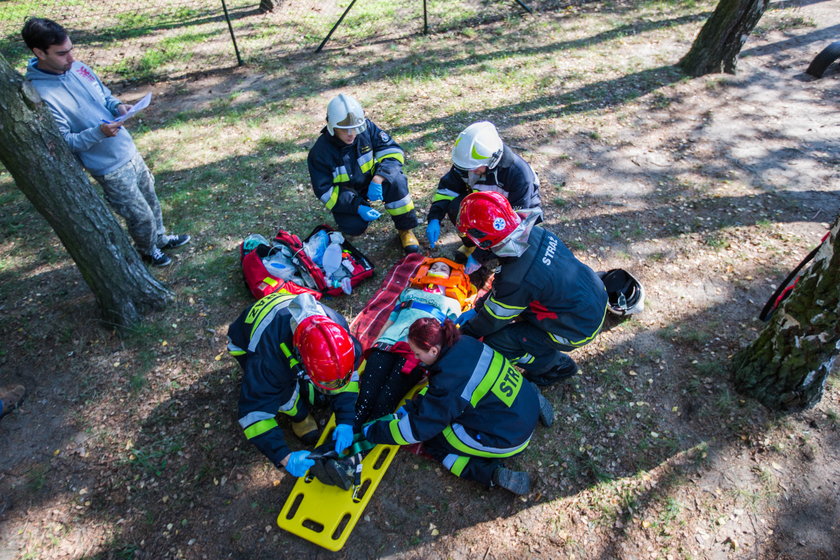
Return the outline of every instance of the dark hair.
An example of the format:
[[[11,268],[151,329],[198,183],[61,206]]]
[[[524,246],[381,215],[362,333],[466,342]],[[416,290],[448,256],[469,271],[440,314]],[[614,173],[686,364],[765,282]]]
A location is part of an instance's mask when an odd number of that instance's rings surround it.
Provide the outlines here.
[[[29,49],[37,48],[46,52],[51,45],[59,45],[65,42],[68,36],[66,30],[59,24],[51,20],[44,18],[30,18],[27,19],[21,32],[22,38]]]
[[[439,345],[443,349],[447,348],[455,344],[460,338],[461,334],[459,329],[450,319],[446,319],[442,324],[434,318],[427,317],[416,320],[410,327],[407,338],[416,346],[422,350],[427,351],[434,347]]]

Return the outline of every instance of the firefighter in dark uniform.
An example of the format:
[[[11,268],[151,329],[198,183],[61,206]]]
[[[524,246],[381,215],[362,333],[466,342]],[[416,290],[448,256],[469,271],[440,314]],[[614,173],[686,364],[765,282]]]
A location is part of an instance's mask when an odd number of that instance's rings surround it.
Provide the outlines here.
[[[315,444],[318,435],[317,425],[310,412],[310,406],[328,399],[335,414],[337,427],[333,433],[337,452],[352,444],[355,401],[358,394],[358,366],[361,359],[361,345],[348,332],[347,322],[340,314],[320,303],[310,294],[295,295],[280,291],[262,298],[238,317],[230,326],[228,332],[228,349],[244,370],[239,403],[239,422],[247,438],[277,467],[284,467],[292,476],[301,477],[314,462],[308,458],[308,450],[291,452],[275,417],[280,414],[290,417],[294,433],[306,444]]]
[[[574,360],[564,353],[591,342],[602,328],[607,309],[608,295],[602,282],[595,272],[576,258],[557,236],[540,227],[535,227],[535,215],[523,212],[524,220],[512,208],[507,199],[495,192],[471,193],[462,203],[458,229],[480,248],[488,250],[499,259],[500,269],[496,272],[491,292],[475,309],[462,314],[458,321],[464,334],[482,338],[485,342],[524,369],[527,377],[538,385],[547,385],[574,375],[578,370]]]
[[[540,209],[539,178],[530,165],[503,143],[494,125],[486,121],[471,124],[458,135],[452,150],[453,166],[440,180],[427,217],[426,236],[433,249],[440,236],[440,222],[446,215],[456,227],[459,211],[463,198],[472,192],[490,191],[499,193],[508,199],[514,209]],[[474,255],[472,243],[465,239],[465,245],[458,250],[468,258],[467,272],[472,273],[479,264],[490,257],[486,252],[480,251]]]
[[[553,420],[553,410],[534,385],[528,381],[500,354],[474,338],[461,335],[456,325],[448,319],[441,323],[431,317],[416,320],[409,329],[408,342],[415,355],[429,370],[429,384],[421,393],[397,412],[368,424],[363,428],[364,437],[372,443],[404,445],[423,442],[423,450],[441,463],[456,476],[479,482],[488,487],[499,486],[517,494],[527,494],[530,490],[530,477],[527,472],[508,469],[501,464],[503,459],[521,453],[529,444],[538,419],[549,426]]]
[[[419,252],[419,243],[412,230],[417,224],[416,212],[408,187],[407,179],[403,172],[404,152],[388,133],[380,129],[371,121],[365,118],[361,105],[352,96],[340,94],[328,103],[327,123],[308,155],[308,168],[314,193],[332,214],[340,231],[347,235],[361,235],[367,228],[369,223],[379,218],[382,214],[371,206],[371,201],[382,201],[397,230],[402,247],[406,253]]]

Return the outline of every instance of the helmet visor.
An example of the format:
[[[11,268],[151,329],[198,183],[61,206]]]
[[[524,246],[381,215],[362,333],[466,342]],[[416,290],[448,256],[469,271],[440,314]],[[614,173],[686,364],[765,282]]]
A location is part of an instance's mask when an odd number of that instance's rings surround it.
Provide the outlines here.
[[[500,242],[490,248],[491,252],[498,257],[520,257],[528,248],[528,241],[531,230],[537,221],[541,216],[541,211],[532,210],[520,211],[522,213],[528,212],[526,216],[516,228]]]
[[[345,377],[332,380],[328,381],[316,381],[310,377],[310,378],[316,386],[325,391],[335,391],[341,389],[346,386],[353,372],[349,372]]]
[[[363,115],[358,115],[351,111],[347,113],[343,119],[334,124],[334,128],[344,129],[357,134],[365,131],[366,127],[366,121]]]
[[[358,126],[339,126],[337,125],[333,128],[338,129],[342,129],[354,134],[360,134],[366,130],[366,126],[364,123]]]

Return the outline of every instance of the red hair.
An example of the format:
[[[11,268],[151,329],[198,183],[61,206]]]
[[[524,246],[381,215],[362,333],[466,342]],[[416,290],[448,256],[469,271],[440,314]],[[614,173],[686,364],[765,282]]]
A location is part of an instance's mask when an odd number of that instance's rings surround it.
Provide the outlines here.
[[[440,346],[442,350],[455,344],[459,339],[461,335],[460,331],[456,325],[450,319],[446,319],[442,324],[434,318],[427,317],[416,320],[410,327],[407,338],[416,346],[422,350],[427,351],[436,346]]]

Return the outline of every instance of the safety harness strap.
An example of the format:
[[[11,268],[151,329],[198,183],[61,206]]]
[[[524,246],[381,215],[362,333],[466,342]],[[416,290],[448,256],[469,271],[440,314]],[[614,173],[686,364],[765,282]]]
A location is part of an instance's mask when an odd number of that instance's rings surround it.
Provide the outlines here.
[[[447,316],[437,308],[431,305],[415,301],[405,301],[400,303],[399,303],[394,307],[394,311],[397,312],[402,309],[414,308],[428,313],[442,324],[446,320]]]

